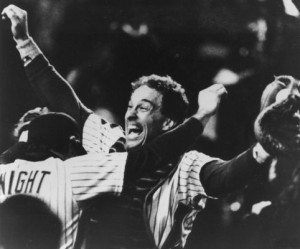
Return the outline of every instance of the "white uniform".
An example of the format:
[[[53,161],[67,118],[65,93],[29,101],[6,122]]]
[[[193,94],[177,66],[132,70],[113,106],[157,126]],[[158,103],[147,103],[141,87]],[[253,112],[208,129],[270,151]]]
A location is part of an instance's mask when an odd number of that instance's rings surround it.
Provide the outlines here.
[[[147,195],[145,209],[144,211],[147,218],[146,226],[151,233],[152,239],[156,247],[160,249],[164,247],[166,242],[171,239],[173,244],[175,243],[179,248],[183,248],[192,229],[193,223],[197,215],[205,206],[207,197],[199,178],[201,168],[207,163],[218,159],[210,157],[202,153],[196,151],[192,151],[184,154],[176,170],[172,172],[168,178],[161,182],[161,184],[154,189]],[[108,152],[110,148],[117,139],[124,136],[121,127],[113,127],[108,123],[103,124],[103,120],[94,114],[90,114],[84,126],[83,133],[83,145],[88,152]],[[172,231],[175,227],[175,214],[179,205],[183,205],[189,208],[184,217],[180,222],[181,227],[176,234],[172,235]],[[112,135],[106,135],[110,133]]]
[[[179,248],[183,248],[190,233],[194,222],[199,211],[203,210],[208,196],[206,194],[199,178],[200,172],[204,165],[210,162],[218,159],[210,157],[202,153],[195,151],[191,151],[184,154],[184,155],[178,166],[169,177],[162,181],[160,185],[153,189],[146,199],[146,203],[144,212],[147,219],[146,225],[151,233],[154,244],[158,248],[169,248],[164,244],[168,243],[173,247],[174,245]],[[175,216],[180,204],[186,207],[183,217],[179,220],[176,221]],[[171,234],[176,229],[178,230],[175,234]],[[175,221],[177,227],[175,229]]]
[[[190,209],[189,215],[195,218],[196,211],[204,207],[206,195],[205,194],[199,178],[199,173],[203,165],[215,159],[198,152],[192,152],[184,156],[177,170],[162,182],[165,183],[156,188],[156,192],[147,196],[146,215],[148,223],[147,225],[154,240],[154,244],[159,248],[163,248],[170,234],[174,227],[174,217],[180,203],[187,205]],[[90,114],[83,127],[83,145],[88,153],[95,152],[109,152],[112,145],[121,138],[125,137],[120,127],[113,126],[94,114]],[[34,52],[30,57],[34,58],[41,53],[32,40],[29,40],[27,45],[17,46],[22,59]],[[29,77],[34,79],[32,84],[39,82],[39,78],[32,73],[43,69],[48,66],[48,62],[44,59],[40,58],[40,67],[35,68],[35,66],[39,66],[37,62],[28,72]],[[191,227],[183,226],[182,232],[179,236],[180,240],[180,246],[184,246],[186,239]],[[199,197],[201,201],[199,205],[192,205]],[[65,82],[57,82],[60,84],[65,84]],[[62,81],[58,76],[57,81]],[[86,179],[93,175],[89,174]],[[107,179],[104,175],[102,180]],[[53,70],[52,73],[57,74]],[[91,188],[90,185],[86,187]],[[184,219],[186,222],[188,219]]]
[[[83,129],[82,142],[83,146],[88,153],[95,152],[100,152],[109,153],[111,148],[117,140],[124,137],[124,133],[121,127],[112,124],[108,122],[96,115],[95,113],[90,114],[85,123]]]
[[[30,162],[22,160],[17,160],[11,164],[0,165],[0,199],[2,203],[9,196],[20,194],[25,194],[37,197],[47,203],[51,209],[60,219],[63,225],[63,233],[61,239],[61,249],[69,248],[73,248],[75,241],[80,213],[80,203],[102,193],[111,193],[117,195],[121,193],[123,185],[125,164],[127,157],[127,153],[113,153],[108,155],[100,154],[91,154],[70,159],[64,162],[59,159],[53,158],[38,162]]]

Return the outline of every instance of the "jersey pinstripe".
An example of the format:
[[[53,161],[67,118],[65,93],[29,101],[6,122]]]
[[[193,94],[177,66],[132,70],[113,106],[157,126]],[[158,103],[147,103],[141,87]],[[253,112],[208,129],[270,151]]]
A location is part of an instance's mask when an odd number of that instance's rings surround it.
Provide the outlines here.
[[[84,147],[88,153],[95,152],[100,152],[109,153],[110,148],[114,145],[117,140],[124,137],[124,133],[121,127],[110,123],[93,113],[90,114],[85,123],[83,129],[82,142]]]
[[[187,238],[191,231],[193,223],[199,211],[205,207],[207,196],[200,181],[199,176],[201,169],[204,165],[216,159],[196,151],[192,151],[185,154],[179,164],[178,167],[172,175],[165,180],[147,196],[145,212],[147,225],[156,246],[158,249],[165,248],[166,240],[172,240],[172,246],[176,248],[183,248],[186,242]],[[175,215],[179,205],[185,205],[188,210],[180,223],[180,231],[174,238],[170,238],[171,233],[174,229],[175,221]]]
[[[102,193],[110,193],[119,195],[122,190],[125,166],[127,157],[127,153],[113,153],[108,155],[100,154],[91,154],[70,159],[64,162],[59,159],[51,158],[44,161],[36,162],[30,162],[22,160],[17,160],[12,164],[1,165],[0,170],[0,202],[4,201],[8,196],[19,194],[25,194],[34,196],[39,198],[49,205],[50,209],[61,219],[63,226],[63,233],[61,239],[61,249],[66,249],[73,248],[75,242],[80,212],[79,206],[82,202]]]
[[[163,181],[164,182],[151,196],[147,198],[146,209],[145,208],[147,226],[149,226],[150,235],[154,240],[155,245],[160,249],[164,247],[166,243],[172,237],[172,233],[175,229],[175,214],[180,203],[190,208],[181,222],[182,226],[179,233],[174,236],[171,243],[176,244],[179,248],[183,248],[191,231],[193,222],[199,211],[205,207],[207,197],[199,178],[199,174],[202,167],[207,163],[216,159],[195,151],[193,151],[185,154],[180,162],[179,166],[172,176]],[[89,152],[93,151],[103,150],[109,150],[109,146],[117,139],[124,136],[120,127],[115,130],[106,122],[102,128],[102,119],[94,114],[89,116],[84,128],[84,132],[85,136],[84,143]],[[114,135],[109,137],[110,132]],[[114,138],[112,140],[106,138]]]
[[[66,161],[66,166],[67,166],[70,179],[72,186],[74,198],[78,201],[83,201],[94,197],[102,193],[113,193],[119,195],[123,189],[123,185],[125,166],[128,153],[116,153],[104,154],[100,155],[96,153],[92,153],[90,154],[70,159]]]

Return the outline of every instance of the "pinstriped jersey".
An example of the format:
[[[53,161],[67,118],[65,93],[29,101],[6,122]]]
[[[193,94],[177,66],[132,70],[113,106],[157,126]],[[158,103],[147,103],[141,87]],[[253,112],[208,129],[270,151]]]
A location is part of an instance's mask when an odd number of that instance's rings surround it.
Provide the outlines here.
[[[207,163],[216,159],[195,151],[184,154],[177,169],[172,176],[163,181],[164,184],[157,187],[155,192],[153,191],[148,195],[145,212],[146,224],[150,232],[150,236],[154,241],[156,248],[165,248],[166,245],[174,246],[175,245],[179,248],[183,248],[186,242],[187,238],[191,231],[193,222],[198,212],[205,207],[206,199],[206,195],[199,178],[201,168]],[[88,151],[98,151],[98,148],[102,148],[107,151],[109,149],[108,144],[113,144],[114,140],[124,136],[120,127],[115,130],[110,124],[106,123],[102,126],[102,119],[94,114],[91,114],[86,122],[83,135],[87,138],[82,137]],[[188,207],[184,217],[180,219],[180,224],[175,222],[176,213],[181,205]],[[113,140],[107,139],[108,136],[102,134],[109,134],[114,133]]]
[[[207,196],[199,179],[201,168],[206,164],[217,159],[195,151],[185,153],[174,173],[168,177],[147,196],[145,208],[146,224],[156,247],[160,249],[163,248],[184,248],[187,238],[191,231],[193,223],[199,211],[200,211],[205,207]],[[178,212],[181,207],[185,211],[178,216]]]
[[[9,164],[1,165],[0,170],[0,202],[4,201],[9,196],[20,194],[25,194],[37,197],[44,201],[61,220],[63,227],[63,233],[61,237],[61,249],[66,249],[73,248],[75,241],[80,213],[79,206],[85,201],[103,193],[110,193],[117,196],[121,193],[123,186],[125,165],[127,157],[127,153],[113,153],[108,155],[100,154],[91,154],[70,159],[65,161],[55,158],[50,158],[44,161],[35,162],[31,162],[19,159],[14,162]]]
[[[124,138],[124,133],[121,127],[110,123],[93,113],[92,112],[87,119],[84,125],[83,130],[82,140],[83,146],[88,153],[93,152],[100,152],[109,153],[111,148],[120,138]]]

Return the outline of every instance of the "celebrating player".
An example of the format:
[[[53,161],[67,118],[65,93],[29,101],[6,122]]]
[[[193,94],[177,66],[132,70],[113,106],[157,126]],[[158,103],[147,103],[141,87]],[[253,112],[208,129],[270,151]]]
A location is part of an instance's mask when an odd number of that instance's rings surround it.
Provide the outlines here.
[[[13,159],[15,154],[17,158],[13,162],[0,165],[0,196],[1,202],[10,196],[24,194],[38,197],[47,203],[51,209],[60,219],[63,225],[63,233],[61,239],[61,248],[74,248],[80,212],[80,208],[88,205],[87,201],[104,194],[131,196],[131,189],[137,180],[153,175],[163,165],[168,164],[174,156],[178,157],[195,139],[195,133],[200,133],[204,129],[198,112],[189,121],[170,132],[163,135],[137,150],[130,152],[104,154],[98,152],[79,157],[73,157],[83,154],[84,150],[79,141],[80,133],[76,122],[66,114],[60,113],[47,113],[32,120],[23,131],[28,133],[27,142],[19,142],[5,153],[10,153],[9,157],[3,157]],[[166,175],[173,169],[171,167],[160,171],[160,177]],[[1,234],[3,241],[7,241],[10,239]],[[158,182],[160,178],[154,178]],[[71,157],[70,160],[62,161]],[[34,240],[34,244],[39,243]]]
[[[183,248],[190,233],[197,214],[205,207],[205,203],[208,196],[218,196],[245,185],[262,170],[262,166],[271,156],[257,143],[245,152],[228,162],[205,155],[195,151],[187,152],[180,158],[173,154],[173,164],[177,164],[173,171],[169,174],[171,168],[167,163],[154,173],[147,171],[146,167],[129,169],[125,173],[123,190],[119,199],[110,199],[110,202],[102,203],[105,207],[97,217],[99,231],[92,238],[91,246],[106,248]],[[83,144],[88,153],[100,151],[108,152],[113,148],[119,148],[120,142],[124,136],[120,127],[116,127],[97,116],[82,104],[70,86],[49,63],[28,33],[27,20],[27,12],[11,4],[3,10],[2,14],[11,21],[11,30],[24,64],[29,81],[50,109],[67,113],[79,123],[83,131]],[[182,87],[170,78],[152,75],[147,77],[142,77],[133,83],[133,90],[125,117],[125,128],[126,150],[133,151],[146,145],[156,137],[174,128],[185,119],[185,111],[188,105]],[[218,84],[201,92],[198,99],[199,107],[205,110],[197,113],[204,124],[216,108],[216,102],[224,93],[224,88]],[[112,166],[112,171],[118,169]],[[158,157],[154,162],[160,161]]]

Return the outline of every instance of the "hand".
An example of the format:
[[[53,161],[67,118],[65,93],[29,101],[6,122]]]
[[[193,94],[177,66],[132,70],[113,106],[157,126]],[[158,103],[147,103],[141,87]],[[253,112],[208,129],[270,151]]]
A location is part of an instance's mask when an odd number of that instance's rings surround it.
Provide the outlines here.
[[[11,23],[11,30],[14,38],[17,43],[28,39],[29,37],[27,19],[27,12],[24,10],[14,5],[10,5],[3,9],[3,10],[1,14],[3,20],[7,18],[9,18],[9,19]]]
[[[252,153],[253,158],[260,164],[264,164],[266,162],[270,162],[271,157],[272,158],[270,154],[264,149],[260,143],[256,143],[256,144],[257,145],[253,146]]]
[[[199,92],[198,97],[198,106],[199,104],[198,110],[194,116],[192,116],[198,119],[203,120],[204,118],[208,120],[209,117],[216,113],[216,112],[218,108],[222,97],[226,95],[227,93],[226,89],[225,88],[222,84],[215,84]]]
[[[48,113],[50,112],[48,108],[46,107],[40,108],[42,107],[37,107],[35,108],[30,110],[25,113],[19,120],[14,129],[13,134],[18,139],[21,134],[21,130],[27,125],[35,118]]]

